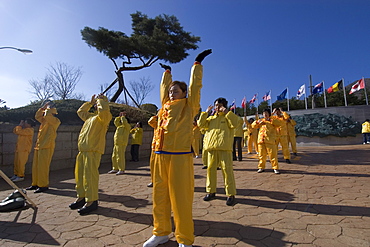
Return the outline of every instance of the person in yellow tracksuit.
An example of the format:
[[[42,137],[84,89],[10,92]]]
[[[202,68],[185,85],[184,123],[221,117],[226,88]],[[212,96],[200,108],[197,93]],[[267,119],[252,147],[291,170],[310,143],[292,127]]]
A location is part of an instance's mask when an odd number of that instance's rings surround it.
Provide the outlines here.
[[[295,125],[296,127],[296,121],[292,119],[290,115],[287,121],[288,140],[288,144],[290,144],[292,151],[293,155],[297,156],[296,138]]]
[[[254,153],[253,152],[253,147],[255,151],[257,154],[258,152],[258,146],[257,142],[258,136],[258,128],[252,128],[252,123],[256,120],[253,118],[248,119],[250,120],[244,120],[246,126],[248,138],[247,143],[248,154]],[[257,121],[258,119],[258,114],[256,119]]]
[[[14,158],[14,176],[10,178],[13,182],[18,182],[24,180],[25,172],[25,167],[30,153],[32,148],[32,142],[34,134],[35,121],[29,118],[21,121],[20,120],[20,124],[13,129],[13,133],[18,136],[16,146]]]
[[[206,138],[206,133],[207,133],[205,129],[201,128],[200,127],[200,131],[203,136],[202,145],[202,161],[203,165],[202,169],[207,169],[208,167],[208,152],[205,150],[204,145],[204,141]]]
[[[106,140],[106,133],[108,129],[108,126],[112,118],[109,107],[109,102],[106,96],[99,94],[98,96],[93,95],[90,102],[86,102],[78,109],[77,114],[84,122],[78,138],[78,148],[79,152],[76,158],[75,173],[77,200],[68,206],[72,209],[76,209],[81,208],[77,211],[82,215],[90,213],[98,208],[98,195],[99,173],[98,169],[100,165],[101,156],[104,153]],[[90,108],[94,106],[96,111],[92,112],[89,112]]]
[[[191,71],[190,81],[188,90],[186,83],[178,81],[172,81],[171,69],[169,66],[161,64],[165,71],[163,74],[160,89],[161,104],[162,106],[158,114],[158,125],[155,131],[155,141],[153,147],[155,153],[153,171],[153,236],[144,243],[143,247],[153,247],[166,242],[169,240],[168,235],[172,232],[171,219],[171,209],[173,213],[175,228],[175,237],[180,246],[192,246],[194,239],[194,227],[192,213],[192,207],[194,192],[194,173],[192,151],[191,152],[193,120],[200,108],[200,91],[202,86],[203,68],[201,64],[202,60],[213,51],[207,50],[199,54],[196,58]]]
[[[233,150],[233,160],[243,161],[242,160],[242,144],[243,134],[243,130],[242,125],[243,127],[243,121],[241,117],[239,117],[238,122],[235,128],[234,127],[234,131]],[[236,149],[238,149],[238,157],[236,154]]]
[[[363,144],[369,144],[370,142],[370,120],[368,119],[367,118],[363,124],[362,122],[362,130],[363,140]]]
[[[131,157],[132,157],[131,161],[138,162],[139,160],[139,149],[140,145],[142,145],[143,132],[142,123],[138,121],[134,128],[133,127],[130,131],[132,137],[131,144]]]
[[[37,139],[34,150],[34,154],[32,166],[32,182],[31,186],[26,188],[28,190],[35,190],[34,193],[39,193],[48,190],[49,182],[49,175],[50,165],[54,151],[55,145],[55,141],[57,134],[57,129],[61,123],[59,119],[55,115],[57,114],[57,110],[52,102],[48,101],[36,112],[35,117],[36,120],[41,123],[39,130]]]
[[[156,115],[154,116],[152,116],[148,121],[149,126],[151,126],[154,130],[154,132],[152,142],[152,151],[150,157],[150,171],[151,181],[148,185],[147,183],[147,187],[153,187],[153,177],[154,165],[155,151],[154,153],[155,147],[155,142],[156,144],[155,135],[155,129],[157,128],[158,122],[158,116]]]
[[[263,114],[264,118],[257,120],[252,123],[252,128],[259,128],[258,141],[258,154],[259,158],[258,171],[256,172],[260,173],[264,171],[266,164],[267,156],[269,156],[270,161],[275,173],[279,175],[279,168],[277,154],[277,148],[276,141],[277,131],[276,129],[283,124],[280,120],[271,117],[271,113],[270,109],[264,109]]]
[[[195,158],[197,158],[199,157],[200,145],[201,134],[199,126],[198,126],[196,121],[193,121],[193,136],[192,147],[194,154]]]
[[[107,173],[112,174],[120,175],[124,174],[126,162],[125,151],[126,153],[126,148],[128,144],[128,141],[131,127],[126,117],[126,112],[120,112],[118,118],[117,116],[114,120],[114,125],[116,126],[116,130],[114,136],[114,145],[112,155],[112,170]]]
[[[206,132],[203,148],[207,151],[208,161],[206,188],[207,195],[202,200],[208,201],[214,199],[216,195],[217,175],[217,169],[218,165],[221,165],[221,169],[223,174],[226,194],[228,198],[226,204],[231,207],[235,202],[236,188],[233,168],[232,153],[233,149],[234,129],[239,123],[240,118],[231,111],[227,111],[227,100],[224,98],[219,98],[214,101],[214,106],[216,113],[212,116],[207,117],[209,113],[213,108],[212,104],[207,108],[206,112],[202,112],[198,121],[199,128],[204,128]]]
[[[243,128],[243,147],[247,147],[248,142],[248,138],[249,132],[246,124],[244,121]]]
[[[289,115],[280,108],[279,109],[275,108],[273,111],[273,115],[270,117],[279,120],[282,124],[278,127],[277,128],[276,143],[277,147],[280,144],[282,148],[283,155],[286,162],[286,163],[290,164],[291,163],[290,159],[290,155],[288,142],[288,138],[287,121],[289,119]]]

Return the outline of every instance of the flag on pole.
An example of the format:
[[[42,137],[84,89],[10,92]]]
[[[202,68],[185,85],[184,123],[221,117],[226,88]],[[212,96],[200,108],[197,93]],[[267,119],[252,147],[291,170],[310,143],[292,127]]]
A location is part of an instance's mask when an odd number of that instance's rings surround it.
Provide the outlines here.
[[[298,90],[297,95],[297,99],[299,99],[304,93],[305,95],[305,84],[303,84]]]
[[[316,84],[313,89],[312,92],[313,95],[319,93],[323,92],[323,82]]]
[[[236,109],[235,101],[234,99],[230,107],[230,110]]]
[[[257,98],[257,94],[255,94],[251,100],[248,102],[251,104],[255,102]]]
[[[286,99],[287,91],[288,91],[287,88],[284,90],[283,91],[278,97],[277,95],[277,100],[280,101]]]
[[[244,95],[244,99],[243,97],[241,104],[242,108],[246,108],[246,98]]]
[[[352,86],[350,91],[349,94],[351,94],[355,92],[365,88],[365,83],[363,78],[359,80]]]
[[[341,79],[339,82],[338,80],[338,82],[334,84],[330,87],[327,89],[327,93],[331,93],[334,92],[339,91],[339,86],[341,85],[342,81]]]
[[[271,99],[270,91],[268,92],[262,97],[263,101],[267,101]]]

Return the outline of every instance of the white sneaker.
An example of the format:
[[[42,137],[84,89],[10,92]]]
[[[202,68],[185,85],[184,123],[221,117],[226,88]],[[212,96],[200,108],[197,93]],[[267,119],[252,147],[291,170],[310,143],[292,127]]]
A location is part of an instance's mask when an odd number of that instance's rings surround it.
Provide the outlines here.
[[[159,245],[160,244],[161,244],[165,243],[169,241],[169,237],[167,235],[163,236],[158,236],[154,235],[146,241],[143,245],[143,247],[155,247]]]
[[[181,247],[192,247],[192,245],[179,244],[178,246]]]
[[[125,172],[121,170],[117,172],[116,175],[123,175],[124,173]]]
[[[110,174],[117,173],[119,171],[117,170],[112,170],[107,173]]]
[[[200,157],[199,156],[195,156],[196,159]]]
[[[24,180],[24,177],[17,177],[11,181],[15,182],[19,182]]]
[[[264,169],[259,169],[258,168],[257,173],[261,173],[264,172]]]
[[[280,172],[276,169],[274,169],[274,173],[276,174],[280,174]]]
[[[13,180],[17,178],[17,175],[13,175],[10,179],[11,180]]]

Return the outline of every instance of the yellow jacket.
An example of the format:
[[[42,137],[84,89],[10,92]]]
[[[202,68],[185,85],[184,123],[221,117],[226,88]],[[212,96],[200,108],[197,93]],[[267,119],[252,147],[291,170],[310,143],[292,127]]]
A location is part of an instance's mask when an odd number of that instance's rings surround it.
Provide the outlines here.
[[[18,135],[16,147],[16,152],[30,152],[32,148],[33,137],[34,133],[34,128],[30,127],[31,128],[22,128],[21,126],[17,126],[13,129],[13,133],[17,135]]]
[[[192,68],[188,93],[188,98],[185,98],[171,101],[169,98],[169,87],[172,82],[172,75],[168,70],[163,73],[160,89],[161,101],[162,107],[158,114],[158,124],[156,129],[155,127],[154,146],[154,151],[158,152],[181,153],[186,153],[191,152],[193,120],[194,116],[199,112],[200,106],[200,92],[202,85],[203,66],[200,64],[194,64]]]
[[[131,145],[136,145],[134,144],[142,145],[143,129],[138,127],[134,127],[134,128],[130,130],[130,132],[132,136]]]
[[[84,103],[77,111],[78,116],[84,121],[84,123],[81,129],[78,140],[78,148],[80,152],[97,152],[103,154],[105,149],[106,135],[109,123],[112,118],[109,107],[109,103],[106,97],[103,99],[97,99],[97,112],[92,113],[88,111],[93,105],[89,102]]]
[[[115,145],[126,146],[128,145],[128,142],[130,130],[131,127],[126,118],[127,117],[121,116],[120,117],[116,117],[114,120],[114,125],[116,126],[116,130],[114,136],[114,143]]]
[[[243,122],[242,118],[239,117],[237,124],[237,125],[234,130],[234,137],[243,137],[243,126],[244,120]]]
[[[289,119],[287,122],[287,127],[288,135],[291,136],[296,136],[295,128],[296,124],[296,121],[292,119]]]
[[[206,134],[204,136],[204,149],[208,151],[213,150],[233,151],[234,129],[238,124],[238,119],[241,119],[230,110],[227,114],[220,112],[212,116],[208,116],[207,112],[202,112],[198,121],[199,128],[203,128],[206,130]]]
[[[364,121],[366,122],[362,123],[362,133],[370,133],[370,122]]]
[[[276,116],[278,115],[271,116],[272,119],[276,119],[280,121],[281,121],[281,123],[279,127],[277,127],[277,135],[281,136],[288,135],[287,124],[287,120],[289,119],[289,115],[286,112],[282,111],[282,116]]]
[[[254,121],[252,124],[253,129],[254,128],[259,128],[258,139],[258,144],[264,144],[262,143],[271,144],[275,144],[277,133],[277,128],[281,126],[283,122],[275,118],[270,118],[270,120],[265,120],[267,119],[263,118],[262,119]]]
[[[57,130],[61,122],[60,121],[57,117],[53,116],[52,111],[56,110],[50,109],[49,108],[45,110],[41,108],[36,112],[35,117],[35,119],[42,124],[40,125],[39,129],[38,136],[35,146],[35,149],[47,149],[52,148],[52,150],[55,146],[55,141],[57,134]]]

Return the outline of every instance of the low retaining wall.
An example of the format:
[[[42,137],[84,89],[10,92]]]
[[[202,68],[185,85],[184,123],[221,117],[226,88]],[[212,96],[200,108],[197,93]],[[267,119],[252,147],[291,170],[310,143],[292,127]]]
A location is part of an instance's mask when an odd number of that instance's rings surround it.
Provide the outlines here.
[[[54,153],[50,168],[52,170],[56,170],[66,168],[73,168],[75,163],[75,159],[78,153],[77,142],[81,126],[75,126],[61,125],[58,129],[57,133],[56,144]],[[9,175],[13,175],[13,169],[14,153],[17,139],[17,135],[13,134],[13,128],[17,125],[9,124],[0,124],[0,169],[5,173]],[[153,129],[148,126],[144,126],[143,140],[143,144],[140,148],[140,159],[149,159],[151,151],[151,144],[153,136]],[[111,158],[113,147],[113,138],[116,127],[110,126],[107,133],[106,140],[106,145],[105,152],[102,156],[101,163],[106,163],[111,162]],[[33,149],[26,165],[26,174],[31,174],[31,170],[33,155]],[[126,161],[130,160],[131,157],[130,152],[131,146],[129,144],[126,150]],[[37,136],[38,125],[35,128],[35,134],[32,142],[35,143]]]

